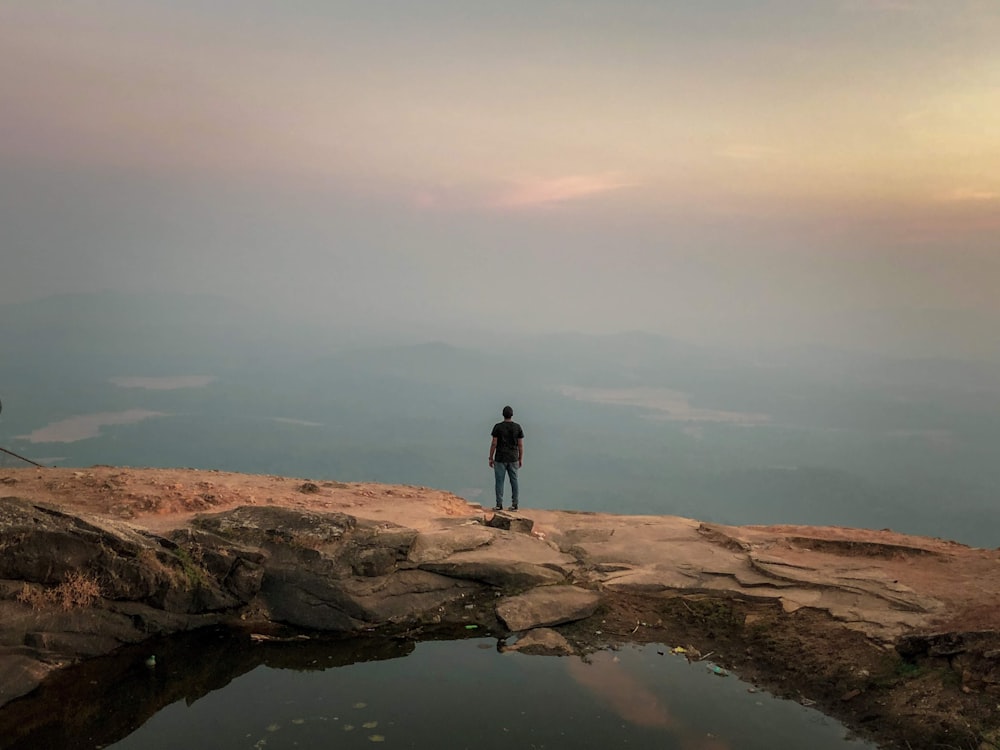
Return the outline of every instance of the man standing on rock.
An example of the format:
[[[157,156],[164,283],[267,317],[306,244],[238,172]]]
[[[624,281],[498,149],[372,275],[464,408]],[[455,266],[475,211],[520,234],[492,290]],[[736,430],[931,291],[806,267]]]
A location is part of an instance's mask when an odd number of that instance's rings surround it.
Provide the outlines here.
[[[518,470],[523,464],[524,449],[523,444],[524,434],[521,426],[513,420],[513,409],[508,405],[503,408],[502,413],[504,421],[497,423],[492,429],[492,440],[489,453],[489,466],[494,469],[495,479],[496,510],[503,510],[503,492],[505,475],[509,476],[511,488],[511,511],[517,511],[519,500]]]

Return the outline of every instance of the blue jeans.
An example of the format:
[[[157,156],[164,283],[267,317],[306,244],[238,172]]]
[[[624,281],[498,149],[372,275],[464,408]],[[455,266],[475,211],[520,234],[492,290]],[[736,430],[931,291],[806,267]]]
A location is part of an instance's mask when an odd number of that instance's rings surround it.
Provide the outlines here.
[[[503,497],[504,481],[505,475],[509,475],[511,488],[512,505],[517,507],[519,497],[518,474],[518,462],[505,462],[494,461],[495,483],[496,505],[501,506]]]

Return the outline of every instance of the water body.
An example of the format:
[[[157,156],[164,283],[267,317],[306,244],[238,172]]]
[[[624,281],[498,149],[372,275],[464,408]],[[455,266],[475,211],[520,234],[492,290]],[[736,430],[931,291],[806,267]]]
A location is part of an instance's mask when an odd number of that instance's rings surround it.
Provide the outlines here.
[[[771,422],[771,417],[767,414],[700,408],[691,405],[690,395],[673,389],[663,388],[591,388],[568,386],[561,386],[557,390],[560,395],[582,401],[641,409],[648,418],[672,421],[724,423],[742,425],[761,424]]]
[[[665,750],[767,750],[802,747],[818,750],[871,749],[874,745],[848,738],[844,726],[812,709],[756,691],[735,678],[714,676],[705,663],[690,663],[660,644],[597,652],[586,659],[499,653],[493,638],[422,642],[358,641],[253,644],[223,633],[214,644],[191,635],[159,643],[156,668],[144,665],[149,646],[131,648],[67,674],[41,696],[21,703],[22,715],[7,715],[20,732],[31,723],[30,700],[49,722],[31,735],[21,735],[9,748],[89,748],[101,746],[123,750],[175,750],[180,747],[211,747],[217,750],[388,746],[445,750],[507,748],[661,748]],[[90,695],[92,704],[83,712],[72,695]]]
[[[30,433],[17,437],[32,443],[70,443],[100,436],[103,427],[136,423],[153,417],[166,416],[163,412],[135,408],[116,412],[104,412],[77,416],[51,423]]]
[[[186,388],[198,388],[205,387],[218,379],[214,376],[194,375],[183,375],[181,376],[161,376],[157,377],[137,376],[133,377],[127,376],[118,376],[110,378],[110,382],[120,387],[127,388],[137,388],[149,390],[174,390]]]
[[[683,658],[657,654],[656,646],[595,654],[588,663],[576,658],[539,657],[497,653],[492,640],[476,640],[422,643],[404,659],[359,664],[306,673],[261,666],[190,706],[178,701],[164,709],[131,736],[112,746],[120,750],[188,747],[241,748],[294,748],[365,747],[384,742],[396,747],[452,749],[622,747],[656,747],[683,750],[766,749],[809,746],[813,750],[866,747],[846,739],[843,726],[797,704],[747,692],[747,685],[710,674],[704,664],[688,664]]]

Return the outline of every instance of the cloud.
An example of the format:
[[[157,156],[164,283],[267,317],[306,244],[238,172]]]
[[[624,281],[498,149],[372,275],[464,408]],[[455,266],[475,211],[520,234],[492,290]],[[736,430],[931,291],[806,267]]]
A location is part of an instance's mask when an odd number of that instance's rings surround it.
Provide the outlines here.
[[[636,185],[613,175],[569,175],[561,177],[521,182],[500,193],[491,203],[495,208],[528,208],[576,201]]]
[[[1000,201],[1000,192],[996,191],[984,190],[972,188],[958,188],[947,193],[942,196],[943,202],[956,203],[984,203]]]

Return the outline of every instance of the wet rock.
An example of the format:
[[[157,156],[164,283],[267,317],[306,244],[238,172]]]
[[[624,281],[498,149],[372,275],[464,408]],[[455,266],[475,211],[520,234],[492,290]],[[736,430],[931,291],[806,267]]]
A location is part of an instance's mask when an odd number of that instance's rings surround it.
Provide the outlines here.
[[[520,595],[503,598],[496,606],[497,616],[514,632],[562,624],[586,618],[594,614],[602,598],[597,592],[570,585],[540,586]]]

